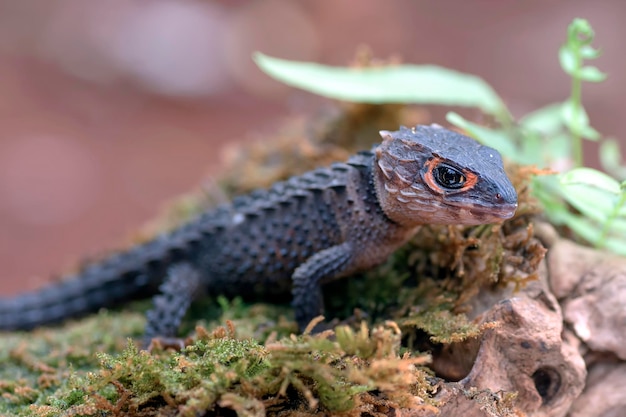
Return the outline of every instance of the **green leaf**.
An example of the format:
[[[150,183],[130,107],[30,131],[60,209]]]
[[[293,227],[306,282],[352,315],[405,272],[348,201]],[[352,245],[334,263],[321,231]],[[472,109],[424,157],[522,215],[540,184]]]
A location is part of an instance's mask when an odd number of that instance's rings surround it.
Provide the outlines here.
[[[579,50],[580,56],[585,59],[589,60],[598,58],[601,54],[601,51],[596,49],[589,45],[583,45]]]
[[[561,184],[569,186],[574,185],[579,185],[599,189],[616,196],[620,194],[620,183],[603,172],[590,168],[583,167],[574,169],[564,174],[562,174],[560,178]]]
[[[575,74],[576,70],[578,66],[578,60],[574,52],[570,49],[567,44],[562,46],[559,50],[559,58],[560,64],[562,68],[567,74],[571,75]]]
[[[603,168],[607,171],[613,173],[622,169],[626,169],[621,166],[621,161],[622,157],[621,152],[619,145],[617,141],[613,139],[608,139],[603,141],[600,145],[599,152],[600,161]]]
[[[551,135],[559,132],[562,128],[561,113],[562,103],[553,103],[532,112],[526,115],[520,119],[520,124],[526,128],[547,135]]]
[[[573,214],[569,212],[563,212],[563,223],[573,230],[576,234],[582,237],[586,240],[593,243],[597,242],[601,236],[601,230],[595,222],[591,222],[589,219],[579,216]]]
[[[356,102],[379,103],[411,103],[477,107],[489,114],[500,116],[507,112],[502,101],[492,88],[479,77],[432,65],[403,65],[375,68],[355,68],[326,66],[314,63],[292,61],[275,58],[256,52],[253,57],[258,66],[266,73],[272,77],[287,84],[316,94],[335,99]]]
[[[626,255],[626,238],[622,237],[608,237],[604,243],[604,247],[618,254],[622,255]]]
[[[580,68],[577,72],[577,76],[581,79],[588,82],[599,82],[604,81],[607,77],[607,75],[599,70],[599,69],[593,66],[587,66]]]
[[[561,224],[563,220],[561,214],[563,211],[567,211],[567,209],[561,198],[559,190],[560,184],[558,178],[554,175],[543,175],[533,177],[531,181],[531,187],[533,195],[540,200],[547,214],[553,223]]]
[[[577,105],[570,100],[567,100],[562,105],[561,114],[563,122],[573,133],[583,136],[591,140],[598,140],[601,135],[589,125],[589,119],[585,109],[581,105]]]
[[[576,190],[574,190],[570,187],[566,192],[568,202],[587,218],[596,222],[597,224],[602,225],[608,221],[610,213],[608,210],[616,201],[607,198],[606,194],[602,194],[595,191],[584,190],[581,186]],[[589,199],[584,201],[583,199],[586,195]]]
[[[622,234],[626,237],[626,217],[625,219],[619,218],[617,218],[612,220],[610,225],[611,227],[611,231],[618,234]],[[622,213],[621,216],[626,216],[626,213]]]
[[[619,183],[607,175],[599,171],[589,168],[578,168],[560,176],[561,192],[564,198],[573,206],[585,215],[603,225],[615,215],[616,206],[618,205],[620,193]]]
[[[600,139],[601,135],[596,129],[589,125],[585,125],[587,126],[583,126],[580,133],[582,137],[592,141],[597,141]]]
[[[541,166],[541,167],[545,166],[543,159],[547,156],[547,152],[545,152],[545,146],[553,143],[552,139],[547,144],[544,136],[538,133],[530,131],[523,136],[523,141],[520,145],[522,149],[519,156],[524,164]]]
[[[453,112],[448,112],[445,118],[452,124],[466,131],[469,135],[473,137],[483,144],[491,147],[497,150],[503,155],[519,163],[519,153],[513,141],[507,136],[505,132],[498,130],[493,130],[477,124],[468,121],[458,114]]]
[[[578,106],[570,100],[563,102],[561,109],[561,113],[562,119],[565,124],[570,130],[578,132],[580,131],[580,126],[587,125],[589,124],[588,116],[586,112],[583,108]]]
[[[569,43],[579,46],[586,45],[592,42],[595,34],[591,26],[586,19],[576,18],[572,22],[568,27],[568,43]]]
[[[571,137],[567,134],[563,133],[559,133],[552,136],[549,140],[542,143],[542,148],[536,152],[541,154],[546,164],[554,169],[563,169],[563,166],[567,166],[571,163],[572,157],[572,148]]]

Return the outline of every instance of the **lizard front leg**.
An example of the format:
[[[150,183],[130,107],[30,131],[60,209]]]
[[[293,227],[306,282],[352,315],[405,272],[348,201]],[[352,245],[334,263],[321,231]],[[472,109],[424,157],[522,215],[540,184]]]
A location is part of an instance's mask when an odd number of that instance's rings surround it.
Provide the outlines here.
[[[181,322],[191,303],[197,296],[201,283],[201,277],[199,271],[188,263],[180,263],[169,268],[166,279],[160,287],[161,294],[155,297],[153,301],[154,305],[152,309],[147,312],[147,321],[144,339],[144,345],[150,344],[154,337],[166,346],[182,346],[180,339],[176,339],[176,334]]]
[[[296,320],[300,330],[303,331],[311,320],[323,312],[323,300],[320,282],[334,278],[346,270],[352,258],[352,247],[347,241],[345,243],[325,249],[315,254],[308,259],[295,270],[293,274],[292,304],[294,309]]]

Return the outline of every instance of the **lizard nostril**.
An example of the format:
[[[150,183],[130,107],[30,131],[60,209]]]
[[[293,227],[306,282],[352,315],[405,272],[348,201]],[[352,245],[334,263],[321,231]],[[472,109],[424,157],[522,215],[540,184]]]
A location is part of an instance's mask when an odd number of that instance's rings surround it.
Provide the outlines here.
[[[502,194],[500,193],[496,193],[495,196],[496,201],[498,202],[502,202],[503,200]]]

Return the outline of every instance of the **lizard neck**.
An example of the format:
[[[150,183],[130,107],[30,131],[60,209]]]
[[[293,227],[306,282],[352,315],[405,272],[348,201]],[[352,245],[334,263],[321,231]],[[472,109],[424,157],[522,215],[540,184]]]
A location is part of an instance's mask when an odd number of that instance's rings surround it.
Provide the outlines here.
[[[389,143],[384,143],[376,148],[372,166],[372,174],[373,187],[376,193],[377,200],[386,217],[395,223],[405,228],[412,229],[417,228],[421,225],[429,223],[428,214],[424,209],[428,210],[429,202],[433,198],[432,194],[423,189],[415,188],[415,181],[420,179],[421,160],[415,155],[414,157],[398,158],[395,152],[389,150]],[[415,153],[415,149],[409,150],[409,154]],[[435,209],[436,205],[430,208]]]
[[[377,168],[375,155],[370,155],[366,163],[359,166],[360,173],[359,178],[361,194],[355,200],[360,206],[356,211],[356,217],[350,222],[351,226],[348,240],[352,240],[358,250],[355,256],[352,272],[369,268],[384,262],[390,254],[413,237],[421,225],[408,222],[402,223],[391,217],[388,213],[393,214],[394,210],[386,210],[386,201],[380,197],[380,173]],[[364,216],[366,217],[366,221],[362,221]]]

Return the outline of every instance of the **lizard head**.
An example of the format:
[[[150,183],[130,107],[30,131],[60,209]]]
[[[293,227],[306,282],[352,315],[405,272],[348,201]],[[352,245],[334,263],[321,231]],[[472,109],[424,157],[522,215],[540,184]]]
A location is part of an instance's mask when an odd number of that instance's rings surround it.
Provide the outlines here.
[[[403,225],[436,224],[455,224],[472,225],[496,222],[513,217],[517,206],[517,194],[505,172],[500,154],[494,149],[480,144],[471,138],[435,125],[410,128],[402,127],[397,131],[380,131],[383,141],[375,150],[374,177],[378,198],[384,212],[392,220]]]

